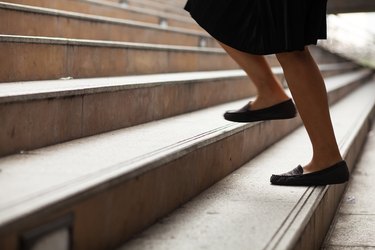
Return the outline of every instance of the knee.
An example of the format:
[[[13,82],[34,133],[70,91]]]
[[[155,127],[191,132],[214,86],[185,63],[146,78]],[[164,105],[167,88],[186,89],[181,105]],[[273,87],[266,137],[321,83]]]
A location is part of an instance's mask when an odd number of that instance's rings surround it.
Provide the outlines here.
[[[285,65],[297,63],[297,64],[305,62],[307,60],[309,60],[310,54],[307,48],[305,47],[306,48],[302,51],[298,51],[286,52],[276,54],[276,56],[281,65]]]

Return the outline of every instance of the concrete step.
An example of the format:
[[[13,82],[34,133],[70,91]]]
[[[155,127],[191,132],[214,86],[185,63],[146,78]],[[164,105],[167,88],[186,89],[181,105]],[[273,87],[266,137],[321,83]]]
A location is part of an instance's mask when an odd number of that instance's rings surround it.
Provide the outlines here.
[[[133,11],[150,15],[161,16],[161,22],[159,22],[163,25],[166,25],[182,27],[193,29],[195,29],[202,30],[189,15],[184,9],[180,13],[176,13],[161,11],[146,7],[146,8],[142,7],[138,7],[133,5],[131,6],[128,4],[124,3],[120,4],[114,3],[111,6],[123,9],[128,9]],[[103,1],[99,0],[86,0],[84,1],[96,2],[99,4],[103,4],[107,5],[110,3],[103,3]]]
[[[220,70],[227,70],[240,68],[222,49],[184,46],[160,45],[141,43],[119,42],[112,41],[39,37],[8,35],[0,35],[0,52],[5,60],[0,60],[0,82],[30,81],[39,80],[48,80],[64,78],[82,78],[149,74]],[[335,55],[330,56],[326,52],[316,47],[311,46],[312,53],[318,55],[317,60],[320,63],[341,62],[345,60]],[[278,62],[274,56],[266,56],[270,66],[279,66]],[[324,54],[328,55],[321,60],[318,56]]]
[[[199,72],[107,78],[96,78],[69,80],[39,81],[0,84],[0,118],[3,128],[0,132],[0,156],[26,151],[70,140],[93,135],[193,111],[255,95],[255,90],[243,71],[239,70],[225,71]],[[323,74],[330,75],[334,72],[352,71],[357,66],[348,62],[347,63],[320,65]],[[369,71],[361,70],[355,72],[329,79],[328,84],[346,77],[346,81],[360,81],[369,76]],[[282,68],[273,68],[274,72],[281,81],[283,80]]]
[[[373,124],[372,130],[369,134],[366,144],[361,153],[360,159],[356,165],[350,182],[341,202],[333,223],[327,237],[324,245],[322,249],[326,250],[347,249],[373,249],[375,246],[375,207],[374,198],[375,188],[374,184],[375,172],[375,127]]]
[[[187,12],[183,9],[184,5],[184,4],[177,6],[151,0],[119,0],[120,4],[122,4],[126,6],[131,6],[138,7],[160,11],[167,13],[170,13],[184,16],[188,17],[189,16]]]
[[[202,31],[196,31],[182,28],[168,27],[161,27],[160,25],[123,19],[105,17],[74,12],[61,11],[52,9],[7,3],[0,2],[0,29],[3,34],[14,35],[36,36],[59,37],[81,39],[106,40],[162,44],[179,45],[202,47],[219,47],[215,40],[206,33]]]
[[[98,0],[6,0],[2,2],[35,6],[54,9],[76,12],[94,15],[105,16],[113,18],[129,19],[136,21],[147,22],[160,25],[163,27],[167,26],[174,27],[178,27],[203,31],[191,18],[184,17],[177,15],[175,15],[153,10],[136,7],[124,6],[117,3],[105,2]]]
[[[43,80],[57,79],[65,77],[82,78],[127,75],[181,72],[190,71],[225,70],[238,68],[237,64],[220,48],[203,48],[184,46],[160,45],[151,44],[95,40],[73,39],[4,35],[0,35],[0,54],[8,60],[0,60],[0,82]],[[276,59],[269,56],[271,65],[277,65]]]
[[[157,2],[170,5],[176,6],[180,8],[184,6],[185,5],[187,1],[185,0],[154,0],[154,2]]]
[[[248,124],[240,124],[228,122],[222,119],[222,111],[243,105],[243,100],[163,120],[116,131],[3,158],[0,162],[0,248],[12,250],[35,239],[39,235],[44,235],[53,245],[55,239],[65,244],[73,238],[74,249],[112,249],[133,235],[156,221],[247,162],[252,158],[299,126],[301,122],[299,118],[290,120],[261,122]],[[346,99],[344,111],[341,104],[338,109],[353,119],[341,121],[344,127],[354,123],[358,126],[362,118],[358,113],[367,116],[370,101],[368,96],[374,97],[372,93],[375,84],[368,84],[360,90],[361,98],[357,104],[358,93],[352,90],[360,85],[346,82],[344,76],[341,81],[327,84],[331,103],[350,92],[352,97]],[[351,126],[350,132],[357,131]],[[321,189],[310,189],[314,192]],[[267,183],[268,177],[262,182]]]
[[[338,203],[345,188],[345,184],[319,187],[284,187],[269,185],[269,178],[272,173],[279,173],[288,171],[299,164],[307,163],[311,156],[311,147],[304,128],[300,128],[253,159],[212,187],[151,227],[120,248],[122,250],[161,249],[165,250],[172,249],[176,250],[189,249],[213,249],[217,250],[226,249],[302,249],[307,250],[319,249],[334,215]],[[355,91],[346,98],[335,105],[331,109],[335,130],[341,150],[350,166],[353,166],[364,142],[371,123],[375,116],[375,80]],[[233,147],[242,148],[242,144],[237,144]],[[211,176],[211,171],[206,173]]]

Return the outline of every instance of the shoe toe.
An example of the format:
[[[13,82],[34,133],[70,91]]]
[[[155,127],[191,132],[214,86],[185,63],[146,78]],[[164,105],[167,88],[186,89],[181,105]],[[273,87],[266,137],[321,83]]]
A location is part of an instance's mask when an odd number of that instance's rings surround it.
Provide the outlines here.
[[[294,180],[293,176],[276,175],[272,175],[270,179],[271,184],[276,185],[293,185],[293,180]]]
[[[270,178],[270,182],[273,183],[277,183],[280,178],[280,176],[278,175],[272,175]]]

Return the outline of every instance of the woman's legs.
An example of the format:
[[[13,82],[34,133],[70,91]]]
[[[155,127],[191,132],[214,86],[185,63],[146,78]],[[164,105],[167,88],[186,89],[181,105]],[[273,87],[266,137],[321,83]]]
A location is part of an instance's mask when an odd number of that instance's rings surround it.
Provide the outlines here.
[[[290,99],[285,93],[278,80],[274,75],[266,59],[262,56],[254,55],[239,51],[224,44],[220,43],[221,45],[226,51],[240,66],[244,70],[254,83],[257,89],[258,94],[256,99],[251,104],[251,109],[255,110],[265,108],[284,101]]]
[[[290,90],[311,141],[313,149],[313,156],[311,162],[304,167],[304,172],[315,172],[326,168],[334,164],[342,159],[337,144],[335,137],[329,112],[327,96],[326,90],[323,78],[315,62],[307,48],[303,51],[281,53],[276,55],[283,69]]]
[[[314,60],[306,47],[305,51],[290,52],[282,53],[276,55],[283,68],[285,76],[301,117],[308,133],[313,147],[313,156],[311,162],[304,167],[305,172],[313,172],[321,170],[330,166],[342,159],[337,144],[334,133],[328,108],[328,103],[326,90],[323,78]],[[272,72],[264,56],[252,55],[232,48],[224,44],[220,44],[233,59],[234,59],[253,81],[258,91],[257,99],[251,103],[251,108],[255,110],[271,106],[286,100],[289,98]]]

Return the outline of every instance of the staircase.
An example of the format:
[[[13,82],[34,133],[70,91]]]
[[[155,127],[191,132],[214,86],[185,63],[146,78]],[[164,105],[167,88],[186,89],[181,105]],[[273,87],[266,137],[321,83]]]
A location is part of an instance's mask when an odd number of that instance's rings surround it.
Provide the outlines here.
[[[319,187],[275,187],[268,184],[271,173],[284,172],[309,159],[311,149],[300,119],[239,124],[226,121],[222,118],[223,111],[241,106],[256,92],[245,73],[228,57],[215,41],[194,23],[182,9],[185,0],[12,0],[0,2],[0,125],[0,249],[278,249],[318,249],[323,242],[346,185]],[[371,126],[375,113],[375,81],[372,71],[317,47],[311,47],[312,52],[326,80],[334,126],[341,150],[350,166],[354,167]],[[283,72],[274,56],[267,56],[277,78],[284,82]]]

